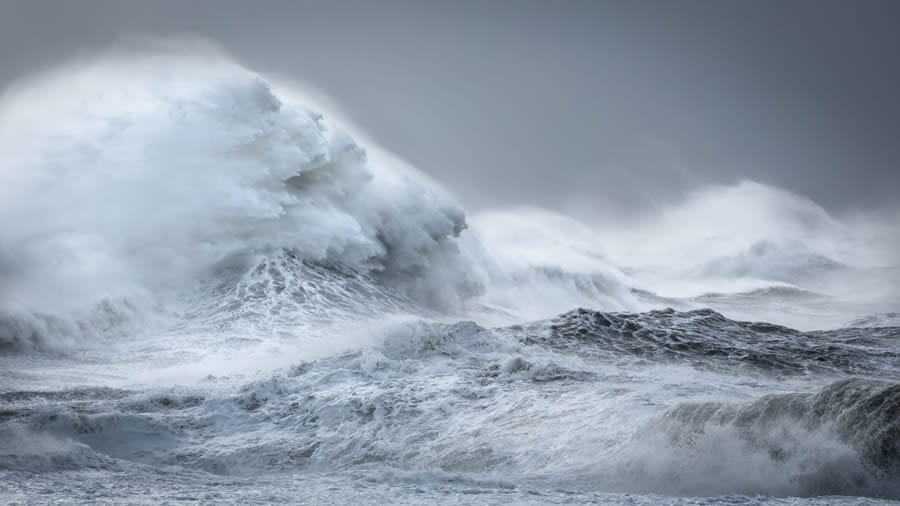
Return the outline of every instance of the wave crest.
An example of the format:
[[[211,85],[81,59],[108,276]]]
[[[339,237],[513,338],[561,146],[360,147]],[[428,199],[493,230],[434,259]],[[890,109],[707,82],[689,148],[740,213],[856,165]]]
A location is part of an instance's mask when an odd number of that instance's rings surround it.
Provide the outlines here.
[[[221,263],[261,252],[285,250],[307,260],[337,263],[376,277],[432,307],[451,307],[480,284],[465,267],[455,240],[466,227],[464,212],[442,192],[389,167],[373,167],[352,138],[303,106],[282,101],[273,85],[221,56],[197,57],[147,54],[127,60],[123,56],[109,57],[46,75],[4,96],[0,108],[0,130],[6,155],[0,165],[0,305],[11,313],[42,314],[77,321],[97,301],[123,299],[144,308],[193,283],[200,283]],[[6,332],[0,338],[6,344],[38,341]]]

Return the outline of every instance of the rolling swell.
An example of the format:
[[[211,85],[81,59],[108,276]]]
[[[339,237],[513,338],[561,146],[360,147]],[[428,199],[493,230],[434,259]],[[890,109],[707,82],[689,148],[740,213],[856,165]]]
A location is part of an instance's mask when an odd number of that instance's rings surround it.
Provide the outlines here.
[[[586,345],[588,350],[603,354],[626,354],[652,361],[669,361],[687,363],[702,368],[721,368],[737,366],[765,373],[796,375],[819,373],[862,375],[896,376],[900,370],[900,356],[896,348],[900,333],[900,328],[890,327],[875,329],[850,328],[826,331],[803,332],[773,324],[735,321],[709,309],[681,312],[670,309],[636,313],[608,313],[580,308],[553,319],[549,324],[549,332],[544,339],[548,345],[566,347]]]

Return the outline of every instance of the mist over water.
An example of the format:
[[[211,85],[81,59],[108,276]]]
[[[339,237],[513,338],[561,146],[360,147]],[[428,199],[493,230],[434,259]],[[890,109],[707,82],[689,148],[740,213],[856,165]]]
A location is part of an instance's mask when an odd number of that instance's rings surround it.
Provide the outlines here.
[[[751,181],[698,187],[678,202],[618,223],[600,216],[584,221],[536,207],[465,210],[448,192],[400,159],[378,148],[307,89],[256,73],[209,45],[195,43],[113,52],[85,58],[17,83],[0,97],[0,462],[0,499],[35,502],[51,482],[60,501],[117,502],[142,494],[155,500],[296,502],[345,502],[349,488],[363,502],[437,502],[476,493],[476,502],[675,502],[694,496],[727,497],[734,503],[793,501],[813,504],[869,498],[900,499],[900,276],[898,214],[834,216],[806,197]]]

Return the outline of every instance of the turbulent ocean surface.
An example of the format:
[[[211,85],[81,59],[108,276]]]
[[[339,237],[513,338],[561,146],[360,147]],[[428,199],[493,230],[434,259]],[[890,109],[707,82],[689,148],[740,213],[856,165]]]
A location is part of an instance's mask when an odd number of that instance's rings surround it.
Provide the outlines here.
[[[700,189],[680,204],[630,224],[584,223],[538,208],[494,209],[468,215],[439,185],[366,140],[338,115],[289,84],[265,79],[212,50],[158,50],[85,59],[13,86],[0,103],[0,504],[58,503],[561,504],[883,504],[900,498],[900,299],[896,222],[858,217],[839,219],[802,197],[752,182]]]

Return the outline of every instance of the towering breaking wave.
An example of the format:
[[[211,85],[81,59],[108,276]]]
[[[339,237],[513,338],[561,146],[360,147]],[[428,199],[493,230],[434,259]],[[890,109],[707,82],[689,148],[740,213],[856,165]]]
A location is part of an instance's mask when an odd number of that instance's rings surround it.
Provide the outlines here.
[[[131,60],[122,55],[63,71],[8,93],[2,105],[2,135],[4,156],[0,186],[2,306],[5,311],[2,344],[19,348],[39,343],[48,336],[104,330],[109,319],[124,316],[123,301],[141,308],[188,296],[184,291],[201,290],[225,267],[251,268],[257,255],[280,255],[282,250],[311,263],[336,264],[379,279],[431,307],[452,308],[466,293],[478,290],[479,280],[468,272],[454,240],[466,226],[463,212],[446,196],[387,168],[368,165],[365,152],[347,135],[327,125],[320,114],[280,101],[270,83],[219,56],[193,57],[159,54]],[[94,304],[114,304],[116,316]],[[98,324],[96,311],[105,312]]]
[[[527,208],[484,210],[469,219],[445,191],[400,161],[376,150],[368,154],[350,135],[307,106],[297,89],[268,81],[213,49],[176,47],[103,55],[43,75],[7,90],[0,101],[0,363],[0,479],[27,500],[52,481],[83,502],[126,499],[110,489],[85,489],[84,483],[115,478],[137,493],[178,499],[201,487],[226,487],[247,500],[262,486],[273,500],[302,492],[327,495],[346,480],[374,495],[432,487],[437,502],[450,491],[524,495],[519,500],[620,500],[602,493],[796,495],[848,494],[900,498],[898,281],[896,230],[874,219],[838,220],[808,200],[752,182],[703,189],[664,213],[625,224],[584,223],[547,211]]]

